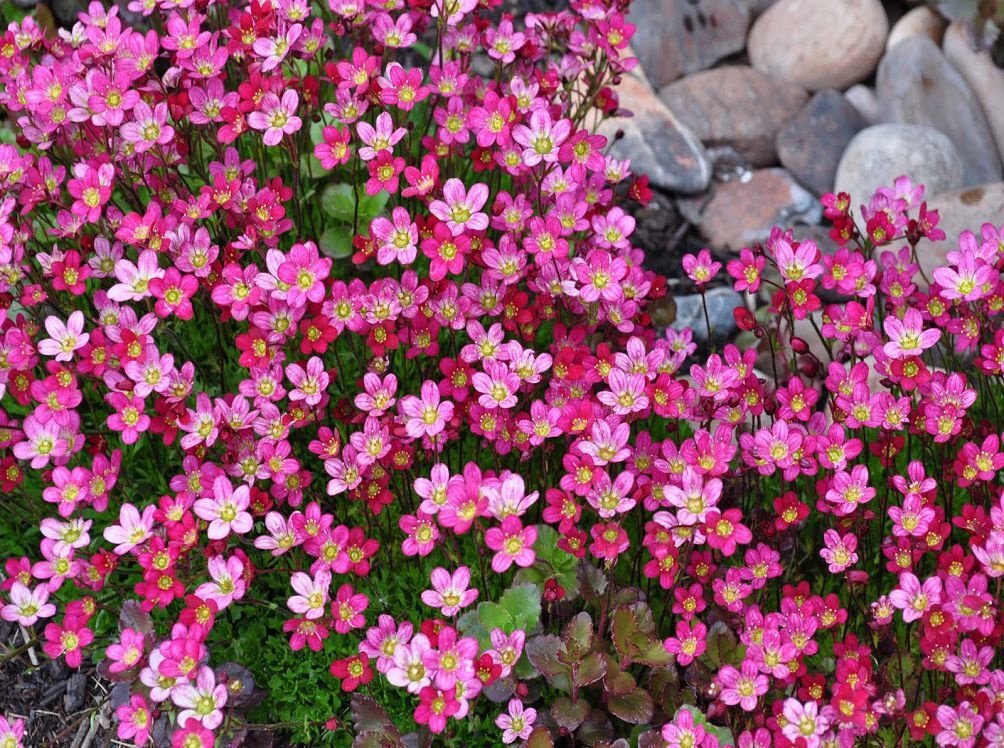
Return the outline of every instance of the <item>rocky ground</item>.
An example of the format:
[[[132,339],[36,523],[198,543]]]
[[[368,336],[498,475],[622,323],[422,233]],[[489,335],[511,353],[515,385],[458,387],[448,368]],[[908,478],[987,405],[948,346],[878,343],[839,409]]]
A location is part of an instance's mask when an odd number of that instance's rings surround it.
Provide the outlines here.
[[[767,237],[774,224],[803,225],[825,250],[833,248],[820,224],[819,195],[844,190],[863,203],[877,187],[904,173],[927,186],[928,207],[937,208],[950,242],[965,228],[978,230],[981,221],[1004,215],[1004,70],[994,64],[987,39],[975,40],[971,27],[912,0],[633,0],[629,18],[638,27],[632,46],[642,65],[618,86],[621,107],[636,115],[606,122],[603,132],[619,138],[613,148],[669,196],[665,211],[687,222],[647,247],[650,237],[639,238],[658,268],[675,278],[680,244],[705,244],[721,260]],[[716,329],[732,325],[731,309],[745,300],[722,289]],[[921,246],[924,271],[939,263],[949,249]],[[684,312],[695,300],[677,294],[680,327],[691,320]]]

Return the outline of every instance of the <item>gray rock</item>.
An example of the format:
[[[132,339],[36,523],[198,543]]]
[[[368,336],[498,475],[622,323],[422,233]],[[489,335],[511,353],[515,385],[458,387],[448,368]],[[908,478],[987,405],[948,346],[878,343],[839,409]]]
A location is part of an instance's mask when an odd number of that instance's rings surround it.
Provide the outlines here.
[[[856,84],[843,93],[845,97],[870,125],[882,122],[882,110],[881,105],[872,89],[862,84]]]
[[[733,309],[745,306],[743,297],[727,285],[708,290],[705,295],[708,313],[706,321],[700,293],[675,297],[677,317],[670,327],[676,330],[692,329],[695,342],[703,343],[708,341],[708,321],[711,326],[711,339],[716,342],[728,341],[737,330],[733,314]]]
[[[681,121],[688,126],[706,147],[731,146],[753,166],[767,166],[776,163],[775,138],[779,129],[801,109],[807,98],[805,90],[788,81],[745,66],[726,66],[693,74],[660,90],[659,96]]]
[[[611,118],[601,124],[598,131],[614,141],[611,152],[618,158],[630,158],[633,172],[648,175],[653,185],[661,188],[686,194],[698,194],[706,189],[711,179],[711,165],[699,141],[657,97],[643,75],[626,74],[616,89],[621,109],[628,110],[635,115]],[[619,130],[623,137],[616,138]]]
[[[939,211],[939,228],[945,232],[947,238],[940,242],[920,241],[917,246],[918,262],[926,278],[930,279],[934,268],[945,264],[947,252],[958,248],[958,235],[967,230],[971,231],[979,237],[982,224],[988,222],[998,226],[1004,221],[1004,181],[946,192],[941,194],[926,193],[928,209]],[[926,285],[923,279],[919,279],[922,286]]]
[[[977,52],[966,36],[965,28],[960,23],[953,23],[944,35],[943,48],[945,55],[966,81],[979,100],[993,135],[1000,158],[1004,161],[1004,70],[994,65],[987,51]]]
[[[931,39],[925,36],[914,36],[900,42],[886,54],[879,66],[877,78],[877,95],[885,108],[888,121],[933,126],[951,139],[962,161],[964,186],[1000,180],[1001,164],[989,125],[978,98],[962,76],[948,61]]]
[[[797,179],[817,195],[821,195],[832,190],[837,167],[847,145],[856,134],[867,126],[866,120],[837,90],[829,89],[817,93],[794,119],[787,123],[778,133],[776,146],[780,162]]]
[[[905,39],[915,36],[923,35],[932,39],[936,44],[940,44],[948,23],[939,15],[926,6],[920,6],[910,10],[905,14],[893,25],[886,42],[887,51]]]
[[[794,81],[811,90],[830,88],[843,89],[868,77],[881,56],[888,31],[888,20],[880,0],[777,0],[754,23],[747,42],[748,56],[753,67]]]
[[[743,0],[635,0],[630,7],[629,21],[637,26],[631,44],[654,87],[659,88],[682,76],[708,68],[720,59],[744,49],[751,14]]]
[[[680,210],[698,229],[710,246],[716,249],[736,251],[767,239],[773,226],[780,225],[788,227],[796,223],[815,224],[821,220],[821,207],[815,197],[798,184],[786,170],[778,168],[756,170],[748,174],[748,178],[715,185],[710,197],[680,199],[678,203]]]
[[[895,178],[906,175],[916,182],[925,184],[928,195],[959,188],[963,183],[962,167],[957,151],[946,135],[931,127],[893,123],[871,126],[857,134],[849,144],[840,161],[835,178],[835,191],[850,193],[855,208],[868,202],[876,189],[881,186],[891,186]]]

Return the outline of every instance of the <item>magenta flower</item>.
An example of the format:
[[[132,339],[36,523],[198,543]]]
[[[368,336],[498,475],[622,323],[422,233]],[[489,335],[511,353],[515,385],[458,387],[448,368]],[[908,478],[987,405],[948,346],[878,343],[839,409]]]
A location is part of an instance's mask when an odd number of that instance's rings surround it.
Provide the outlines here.
[[[149,290],[153,297],[157,299],[154,307],[158,316],[164,318],[174,315],[183,320],[190,320],[194,314],[191,300],[198,288],[198,282],[195,276],[180,273],[176,268],[172,267],[167,269],[162,277],[154,277],[149,280]]]
[[[935,576],[930,577],[922,584],[916,576],[908,571],[900,574],[898,587],[891,592],[889,597],[894,607],[903,611],[903,618],[905,622],[909,622],[920,619],[929,608],[940,603],[942,596],[942,584],[941,579]]]
[[[498,573],[506,572],[514,563],[521,567],[531,566],[535,559],[535,553],[532,546],[538,536],[535,527],[528,527],[524,528],[519,518],[515,516],[507,516],[502,520],[501,527],[490,528],[485,534],[485,542],[488,547],[496,552],[492,560],[492,569]]]
[[[364,593],[355,593],[351,585],[343,583],[337,591],[335,598],[331,604],[331,614],[334,621],[334,627],[337,633],[346,635],[350,630],[363,627],[365,623],[365,617],[363,613],[369,604],[369,598]]]
[[[571,122],[563,118],[554,123],[546,108],[533,110],[528,125],[517,125],[512,130],[512,139],[523,149],[521,154],[524,165],[532,167],[542,162],[552,163],[557,160],[559,148],[571,133]]]
[[[111,164],[105,163],[95,168],[86,163],[79,163],[73,166],[74,177],[68,181],[67,188],[74,201],[71,207],[71,213],[89,223],[95,223],[100,219],[104,206],[110,198],[112,193],[112,185],[115,175],[115,167]]]

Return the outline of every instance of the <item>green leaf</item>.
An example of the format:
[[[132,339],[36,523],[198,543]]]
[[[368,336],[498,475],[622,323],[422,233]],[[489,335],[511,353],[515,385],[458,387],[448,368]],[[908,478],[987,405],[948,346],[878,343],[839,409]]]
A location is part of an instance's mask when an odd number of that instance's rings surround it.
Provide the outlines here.
[[[322,210],[330,216],[344,223],[352,224],[355,216],[355,199],[351,185],[343,183],[325,185],[321,193],[320,201]]]
[[[612,696],[608,701],[608,708],[610,712],[622,720],[632,724],[643,724],[650,720],[654,712],[654,706],[652,698],[647,691],[641,688],[637,688],[631,693],[621,696]]]
[[[532,630],[540,620],[541,608],[540,591],[537,586],[529,583],[514,586],[504,592],[500,600],[500,604],[509,614],[515,627],[528,631]]]
[[[346,227],[330,227],[323,232],[319,239],[319,248],[323,254],[334,259],[343,259],[349,257],[353,254],[353,248],[352,237],[350,229]]]
[[[484,630],[489,633],[496,628],[502,629],[510,634],[514,627],[512,615],[503,606],[493,602],[486,601],[479,604],[477,609],[480,622]]]

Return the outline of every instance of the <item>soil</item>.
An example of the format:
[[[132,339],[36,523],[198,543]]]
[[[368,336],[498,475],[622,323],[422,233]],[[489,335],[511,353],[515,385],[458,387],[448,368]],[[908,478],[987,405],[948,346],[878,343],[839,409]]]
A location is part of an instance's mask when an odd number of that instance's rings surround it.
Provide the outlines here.
[[[93,667],[84,666],[80,671],[72,670],[61,661],[52,661],[41,652],[41,647],[36,644],[34,649],[37,665],[32,660],[32,656],[27,650],[11,657],[12,653],[23,647],[24,637],[18,626],[7,622],[0,622],[0,711],[7,719],[23,718],[26,722],[25,746],[29,748],[100,748],[112,745],[114,732],[109,725],[110,712],[106,703],[107,689],[95,676]]]

